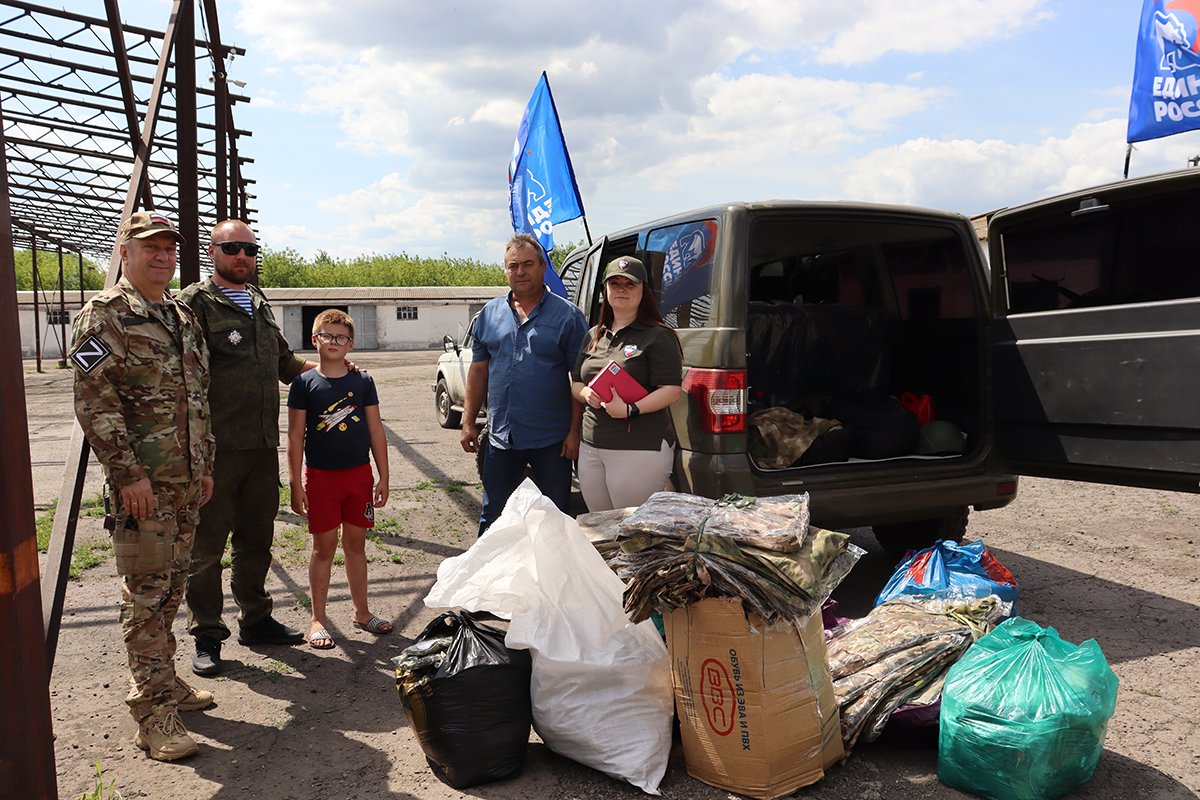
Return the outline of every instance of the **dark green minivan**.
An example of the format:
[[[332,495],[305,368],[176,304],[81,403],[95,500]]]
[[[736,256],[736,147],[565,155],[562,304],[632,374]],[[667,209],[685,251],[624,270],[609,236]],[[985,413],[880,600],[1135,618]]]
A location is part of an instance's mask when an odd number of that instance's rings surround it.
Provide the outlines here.
[[[989,220],[986,256],[971,221],[959,214],[907,207],[838,202],[751,201],[704,208],[619,231],[571,254],[561,272],[569,295],[594,322],[603,265],[618,255],[634,255],[646,262],[663,313],[678,334],[684,353],[684,394],[672,410],[679,441],[672,481],[678,490],[711,497],[809,492],[814,522],[833,529],[869,525],[892,551],[964,533],[968,509],[991,510],[1013,501],[1021,474],[1191,491],[1200,491],[1200,419],[1192,393],[1200,367],[1200,172],[1192,169],[1094,188],[999,212]]]

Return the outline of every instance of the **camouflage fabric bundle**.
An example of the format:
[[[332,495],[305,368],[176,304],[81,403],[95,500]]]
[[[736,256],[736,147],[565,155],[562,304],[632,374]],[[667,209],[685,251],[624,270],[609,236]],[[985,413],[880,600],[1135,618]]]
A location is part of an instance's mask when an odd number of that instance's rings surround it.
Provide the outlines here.
[[[849,622],[834,631],[826,649],[836,696],[842,711],[842,739],[848,752],[860,738],[873,742],[882,732],[892,712],[911,701],[926,704],[938,701],[947,668],[976,640],[992,629],[1009,612],[1009,605],[993,595],[983,598],[950,601],[931,598],[905,598],[888,601],[874,608],[866,617]]]
[[[582,514],[576,518],[576,522],[592,544],[608,564],[615,555],[621,553],[618,541],[620,523],[635,511],[637,507],[628,507]]]
[[[652,611],[678,608],[708,597],[739,597],[745,608],[767,620],[803,618],[816,611],[864,552],[850,543],[848,535],[808,526],[808,495],[797,495],[757,499],[733,497],[715,501],[680,493],[658,492],[619,525],[620,553],[612,558],[612,565],[626,584],[624,607],[635,622],[648,618]]]
[[[842,429],[842,424],[839,420],[816,417],[808,418],[785,407],[772,407],[749,415],[747,421],[750,432],[750,453],[759,466],[769,469],[786,469],[799,460],[818,438],[830,431]]]

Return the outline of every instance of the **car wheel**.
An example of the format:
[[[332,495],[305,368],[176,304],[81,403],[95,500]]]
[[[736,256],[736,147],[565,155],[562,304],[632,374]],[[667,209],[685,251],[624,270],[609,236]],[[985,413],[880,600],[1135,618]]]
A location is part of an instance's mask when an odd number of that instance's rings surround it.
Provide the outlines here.
[[[898,563],[908,551],[922,549],[932,546],[938,539],[959,542],[965,537],[969,511],[968,507],[964,506],[948,512],[945,516],[922,520],[906,522],[874,525],[872,529],[875,537],[892,563]]]
[[[446,383],[443,378],[439,378],[435,390],[435,406],[438,423],[442,428],[457,428],[461,426],[461,412],[454,411]]]

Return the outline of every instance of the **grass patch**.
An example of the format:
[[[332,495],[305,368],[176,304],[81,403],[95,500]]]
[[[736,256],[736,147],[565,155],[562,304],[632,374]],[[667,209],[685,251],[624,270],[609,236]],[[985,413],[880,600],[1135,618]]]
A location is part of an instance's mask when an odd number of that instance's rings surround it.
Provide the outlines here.
[[[85,792],[79,795],[77,800],[123,800],[123,796],[119,791],[115,789],[115,779],[109,782],[106,787],[103,774],[99,760],[95,762],[96,770],[96,787],[90,792]]]
[[[73,579],[79,578],[83,571],[97,566],[103,563],[113,551],[112,540],[106,536],[83,543],[78,543],[73,550],[71,563],[68,568],[68,576]]]
[[[285,711],[280,716],[270,723],[272,727],[281,730],[293,723],[297,719],[294,715],[287,711]]]
[[[274,659],[270,659],[262,669],[267,673],[279,675],[288,675],[295,674],[296,670],[290,665],[284,662]]]
[[[306,528],[296,525],[287,525],[275,536],[274,549],[275,556],[285,563],[306,563],[311,547],[311,537],[308,533]]]
[[[110,537],[102,536],[95,539],[81,542],[77,541],[72,551],[72,557],[68,569],[68,576],[73,579],[78,579],[84,570],[100,565],[112,553],[112,543]],[[44,512],[35,518],[36,544],[38,552],[47,552],[53,527],[54,518],[58,507],[58,498],[52,500]],[[95,517],[104,515],[103,498],[100,495],[81,501],[79,517]]]
[[[52,500],[45,512],[44,512],[35,519],[36,539],[36,545],[38,552],[46,552],[48,548],[53,524],[53,520],[57,505],[57,498]]]
[[[376,520],[375,526],[370,533],[376,537],[372,541],[377,541],[379,537],[399,535],[401,532],[401,526],[400,521],[392,517],[387,517]]]
[[[279,681],[283,676],[296,674],[296,670],[291,666],[279,660],[271,659],[261,665],[244,663],[237,667],[225,671],[214,679],[218,681],[225,681],[236,680],[249,685],[265,681],[274,683]]]

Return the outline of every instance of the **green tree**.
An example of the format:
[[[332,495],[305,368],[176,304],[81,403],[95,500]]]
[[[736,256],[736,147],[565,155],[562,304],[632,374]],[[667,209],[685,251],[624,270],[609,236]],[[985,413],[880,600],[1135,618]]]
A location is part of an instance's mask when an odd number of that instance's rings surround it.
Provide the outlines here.
[[[260,257],[260,282],[263,287],[392,287],[425,286],[500,286],[506,283],[502,267],[464,258],[453,258],[445,254],[440,258],[417,257],[406,254],[364,255],[348,259],[337,259],[321,249],[311,261],[289,248],[281,250],[264,249]]]
[[[45,291],[58,291],[58,252],[38,250],[37,257],[39,288]],[[32,250],[14,249],[14,256],[16,288],[20,291],[29,291],[33,289]],[[64,252],[63,259],[64,285],[66,290],[79,290],[79,257],[76,253]],[[85,258],[83,272],[83,289],[88,290],[98,290],[104,288],[105,274],[92,262]]]
[[[549,255],[556,272],[561,273],[561,269],[563,264],[569,255],[576,249],[584,244],[584,239],[577,242],[569,241],[557,243]]]

